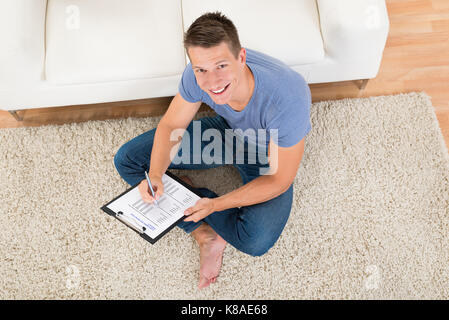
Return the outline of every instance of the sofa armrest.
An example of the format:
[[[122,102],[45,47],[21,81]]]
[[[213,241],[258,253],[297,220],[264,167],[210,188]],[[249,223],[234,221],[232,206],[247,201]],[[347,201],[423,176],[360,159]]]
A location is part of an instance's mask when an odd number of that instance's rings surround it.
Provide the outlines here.
[[[45,23],[47,0],[0,0],[0,35],[2,50],[0,50],[0,88],[15,88],[39,81],[43,78],[45,50]]]
[[[317,6],[319,11],[321,30],[326,54],[333,59],[346,62],[350,61],[357,62],[372,63],[374,68],[379,68],[389,29],[389,20],[385,0],[317,0]]]

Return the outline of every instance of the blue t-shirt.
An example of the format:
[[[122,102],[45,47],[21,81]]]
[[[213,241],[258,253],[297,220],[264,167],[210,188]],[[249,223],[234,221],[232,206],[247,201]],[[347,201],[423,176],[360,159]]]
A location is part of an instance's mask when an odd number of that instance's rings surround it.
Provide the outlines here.
[[[179,87],[180,94],[188,102],[196,102],[201,101],[207,104],[227,121],[231,128],[244,130],[251,129],[257,131],[262,128],[266,133],[266,146],[270,138],[270,129],[277,129],[277,144],[281,147],[291,147],[303,139],[311,129],[310,115],[311,97],[309,86],[301,75],[279,60],[254,50],[246,49],[247,53],[246,63],[253,73],[255,82],[254,90],[251,99],[242,111],[235,111],[228,104],[220,105],[215,103],[206,92],[201,89],[197,83],[193,70],[190,63],[185,67]]]

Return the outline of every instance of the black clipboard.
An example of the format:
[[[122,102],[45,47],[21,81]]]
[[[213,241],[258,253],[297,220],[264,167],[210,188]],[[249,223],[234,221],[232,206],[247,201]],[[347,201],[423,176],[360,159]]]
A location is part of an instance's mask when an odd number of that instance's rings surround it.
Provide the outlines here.
[[[145,233],[144,230],[141,230],[121,217],[122,211],[116,212],[107,207],[108,205],[124,195],[138,186],[141,182],[138,182],[100,208],[109,215],[115,217],[119,221],[136,232],[144,239],[152,244],[155,243],[172,229],[181,221],[188,216],[183,216],[158,235],[156,238],[152,238]],[[183,181],[178,177],[167,170],[165,174],[179,183],[200,197],[203,197],[199,191]]]

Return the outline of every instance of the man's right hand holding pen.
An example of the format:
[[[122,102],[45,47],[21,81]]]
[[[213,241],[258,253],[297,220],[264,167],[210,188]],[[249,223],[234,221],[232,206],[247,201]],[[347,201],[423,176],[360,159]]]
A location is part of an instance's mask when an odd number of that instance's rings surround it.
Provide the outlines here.
[[[155,202],[154,201],[154,200],[158,200],[163,195],[164,189],[161,176],[154,175],[150,172],[148,176],[151,181],[151,184],[153,188],[154,194],[155,192],[155,196],[153,199],[152,193],[150,189],[149,184],[146,178],[142,180],[138,186],[138,188],[144,202],[151,203]]]

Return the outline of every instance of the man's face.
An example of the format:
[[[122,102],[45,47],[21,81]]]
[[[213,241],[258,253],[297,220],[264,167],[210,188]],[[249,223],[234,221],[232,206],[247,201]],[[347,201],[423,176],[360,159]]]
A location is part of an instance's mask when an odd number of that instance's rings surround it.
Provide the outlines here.
[[[224,41],[221,44],[211,48],[193,47],[187,48],[197,82],[201,89],[208,93],[212,100],[217,104],[226,104],[233,100],[239,99],[235,93],[244,73],[244,69],[246,62],[246,50],[242,47],[237,60],[233,55]]]

